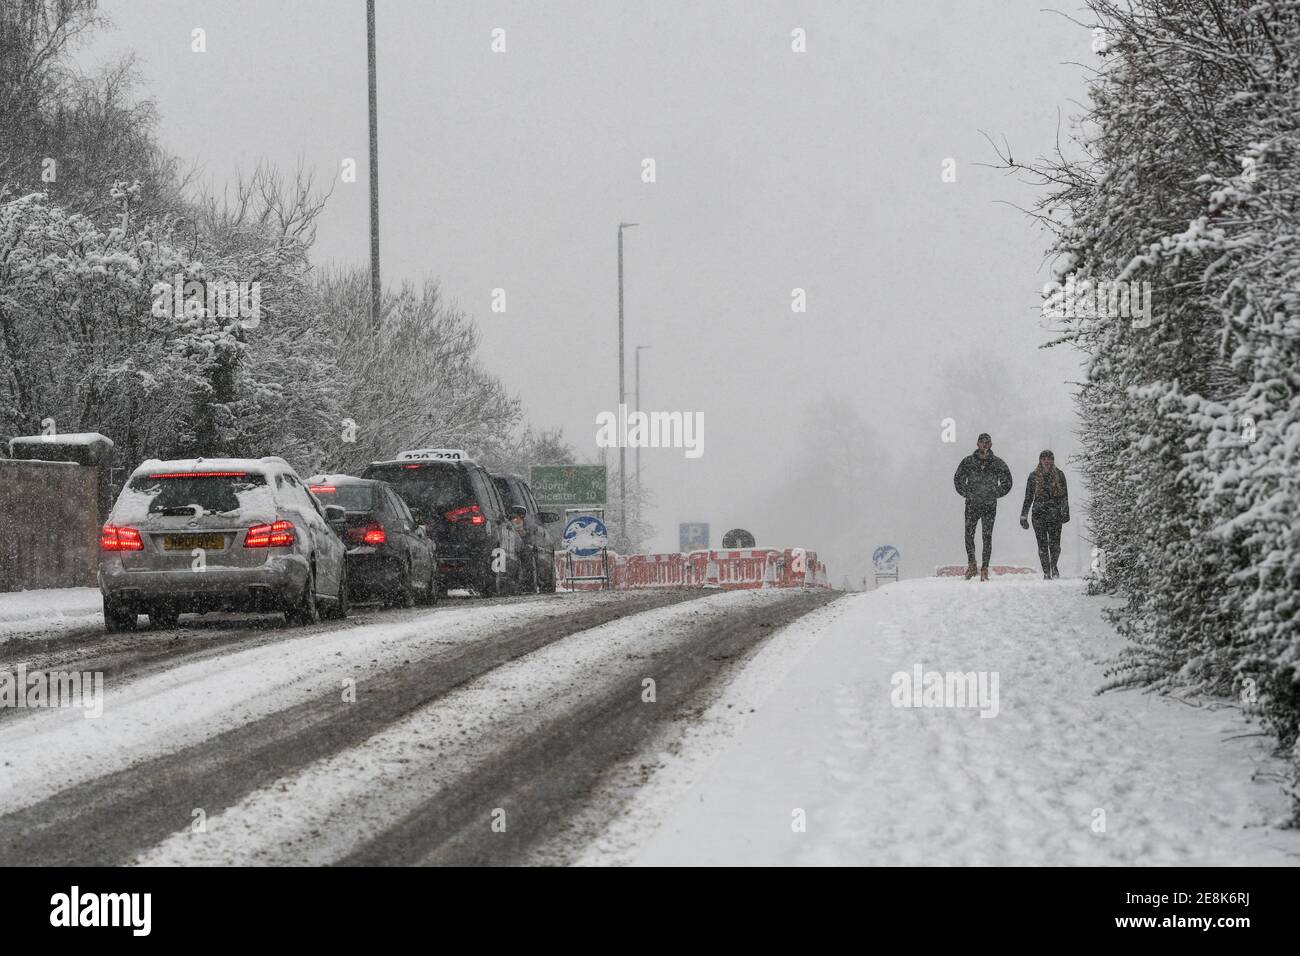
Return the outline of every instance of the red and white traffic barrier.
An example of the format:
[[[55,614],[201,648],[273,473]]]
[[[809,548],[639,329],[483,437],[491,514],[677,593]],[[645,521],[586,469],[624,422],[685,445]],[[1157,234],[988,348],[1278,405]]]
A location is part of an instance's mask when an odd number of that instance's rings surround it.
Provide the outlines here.
[[[990,576],[1000,576],[1030,574],[1041,573],[1030,568],[1021,566],[991,565],[989,568]],[[935,576],[944,577],[964,577],[967,571],[967,565],[945,565],[935,567]]]
[[[615,587],[626,588],[685,587],[687,556],[682,554],[649,554],[647,555],[630,555],[619,559],[615,576],[616,582]]]
[[[819,560],[815,551],[799,548],[791,548],[782,552],[782,561],[779,569],[780,575],[777,587],[807,587],[830,588],[826,566]]]
[[[741,549],[743,550],[707,551],[707,561],[703,586],[730,589],[748,589],[778,586],[781,552],[771,549]]]
[[[781,550],[756,548],[736,550],[699,550],[687,554],[671,553],[620,556],[609,552],[609,587],[615,589],[676,588],[713,588],[726,590],[768,588],[830,588],[827,570],[814,551],[798,548]],[[603,566],[600,557],[572,558],[572,575],[576,580],[569,581],[569,558],[562,552],[555,555],[557,586],[565,590],[599,590],[605,586],[602,581],[580,580],[601,575]]]
[[[609,579],[608,587],[616,587],[619,563],[622,559],[614,552],[608,552],[608,565],[600,556],[586,557],[572,557],[571,572],[569,555],[562,551],[557,551],[554,556],[557,589],[573,591],[587,591],[604,590],[607,586],[603,580],[590,580],[594,578],[602,578],[608,571]]]

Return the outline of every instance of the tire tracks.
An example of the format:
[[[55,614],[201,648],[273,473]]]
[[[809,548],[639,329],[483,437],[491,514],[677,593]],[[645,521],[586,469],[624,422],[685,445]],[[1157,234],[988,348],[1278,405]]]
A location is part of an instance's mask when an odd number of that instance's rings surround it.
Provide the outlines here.
[[[12,670],[24,662],[28,675],[65,671],[100,673],[116,687],[178,665],[200,661],[235,651],[286,641],[309,639],[318,634],[386,622],[395,623],[469,605],[482,606],[538,601],[534,594],[493,599],[444,599],[436,605],[404,609],[369,607],[354,608],[348,619],[323,621],[309,627],[291,627],[278,617],[227,619],[194,619],[174,628],[157,630],[147,627],[117,634],[106,635],[101,624],[52,638],[13,641],[0,645],[0,670]],[[12,708],[0,708],[0,722],[20,717],[24,711]]]
[[[628,615],[705,596],[705,591],[650,591],[629,593],[626,599],[576,611],[558,606],[554,616],[506,629],[496,636],[403,665],[357,682],[355,703],[344,703],[338,694],[317,698],[235,728],[195,745],[77,785],[0,818],[0,863],[7,865],[113,865],[129,861],[133,854],[190,825],[192,811],[200,807],[209,817],[234,804],[246,794],[304,766],[358,744],[397,719],[498,666],[558,640]]]
[[[646,674],[656,680],[656,702],[643,703],[641,678],[620,681],[598,695],[596,699],[557,718],[438,793],[383,834],[339,861],[343,865],[397,865],[412,864],[505,865],[522,862],[531,848],[551,837],[594,788],[603,772],[619,760],[636,752],[652,735],[661,721],[677,719],[683,707],[732,660],[787,624],[836,598],[830,591],[792,592],[788,600],[730,617],[720,626],[711,622],[700,626],[670,651],[649,661]],[[493,814],[503,811],[504,831],[493,830]]]

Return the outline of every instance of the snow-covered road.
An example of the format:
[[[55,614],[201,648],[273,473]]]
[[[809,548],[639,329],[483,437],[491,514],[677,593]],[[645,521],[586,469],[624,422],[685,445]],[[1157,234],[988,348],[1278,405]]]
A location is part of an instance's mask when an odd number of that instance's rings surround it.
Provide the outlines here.
[[[1183,701],[1133,690],[1096,693],[1120,643],[1080,581],[1041,582],[1010,578],[984,583],[947,579],[911,581],[827,603],[826,591],[632,591],[448,602],[430,609],[358,609],[350,620],[294,629],[245,618],[186,620],[180,629],[104,636],[81,591],[14,597],[7,616],[19,639],[0,644],[0,669],[103,671],[102,716],[90,719],[79,708],[4,709],[0,720],[0,863],[302,864],[447,862],[583,864],[1298,864],[1300,832],[1278,829],[1288,810],[1282,763],[1232,702]]]
[[[1102,599],[1086,597],[1082,582],[1002,579],[988,583],[933,579],[906,582],[840,600],[777,634],[681,740],[657,756],[658,770],[621,816],[587,851],[581,862],[660,864],[1299,864],[1300,832],[1272,827],[1286,815],[1282,763],[1268,752],[1268,741],[1230,704],[1189,703],[1132,690],[1094,693],[1104,683],[1103,665],[1121,643],[1101,617]],[[923,671],[998,674],[996,716],[982,717],[979,707],[902,707],[900,672],[909,675]]]
[[[33,674],[104,667],[95,713],[78,706],[4,708],[0,733],[0,864],[228,863],[435,862],[520,862],[535,845],[561,832],[607,767],[637,749],[743,651],[832,597],[826,592],[754,591],[731,593],[661,590],[448,601],[436,608],[403,610],[359,609],[349,621],[286,629],[253,618],[183,619],[179,628],[111,636],[99,631],[0,644],[0,669]],[[510,816],[502,838],[485,814],[496,807]],[[657,695],[644,693],[647,676],[662,682]]]

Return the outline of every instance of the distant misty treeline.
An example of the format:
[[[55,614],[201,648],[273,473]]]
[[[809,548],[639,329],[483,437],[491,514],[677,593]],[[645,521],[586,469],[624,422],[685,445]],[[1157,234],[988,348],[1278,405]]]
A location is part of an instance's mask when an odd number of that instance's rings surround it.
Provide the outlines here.
[[[533,462],[568,462],[573,454],[557,431],[537,433],[528,428],[520,403],[478,360],[479,335],[471,319],[445,300],[436,282],[385,291],[379,328],[371,321],[368,271],[359,269],[315,270],[309,258],[317,218],[329,198],[304,167],[287,174],[262,164],[218,196],[204,195],[156,141],[157,116],[149,103],[132,95],[130,60],[86,77],[69,66],[68,44],[101,25],[94,0],[7,0],[0,8],[0,431],[0,435],[99,430],[113,439],[127,468],[148,457],[283,455],[300,470],[351,469],[405,447],[435,444],[468,448],[492,465],[517,470]],[[159,291],[179,278],[192,292],[221,282],[257,288],[255,320],[223,309],[175,307],[175,296]]]
[[[1089,103],[1064,154],[1023,168],[1049,187],[1036,212],[1054,231],[1059,279],[1152,283],[1152,317],[1148,326],[1115,316],[1079,320],[1061,336],[1087,353],[1087,379],[1078,397],[1100,586],[1125,598],[1114,619],[1132,643],[1115,668],[1115,681],[1196,688],[1235,696],[1257,714],[1293,756],[1300,722],[1300,257],[1300,5],[1239,0],[1137,0],[1131,4],[1090,0],[1096,69]]]

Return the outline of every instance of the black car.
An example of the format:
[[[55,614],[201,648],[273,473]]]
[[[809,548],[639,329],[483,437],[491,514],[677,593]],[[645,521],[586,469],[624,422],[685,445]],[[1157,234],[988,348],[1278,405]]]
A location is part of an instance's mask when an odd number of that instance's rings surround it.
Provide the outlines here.
[[[510,474],[493,474],[493,479],[512,516],[513,521],[524,542],[526,552],[523,582],[526,589],[535,592],[555,593],[556,589],[556,578],[554,557],[556,549],[556,531],[548,527],[561,519],[559,513],[541,510],[527,482],[519,476]]]
[[[486,597],[518,592],[529,554],[489,473],[458,450],[425,449],[400,453],[397,459],[370,463],[363,471],[363,477],[387,481],[434,538],[437,548],[438,583],[443,593],[454,588],[469,588]]]
[[[310,490],[323,504],[341,506],[346,519],[337,530],[347,548],[346,557],[349,600],[382,600],[393,606],[410,607],[415,603],[430,604],[437,600],[438,592],[436,547],[426,530],[414,517],[404,502],[387,483],[344,475],[317,475],[307,480]]]

